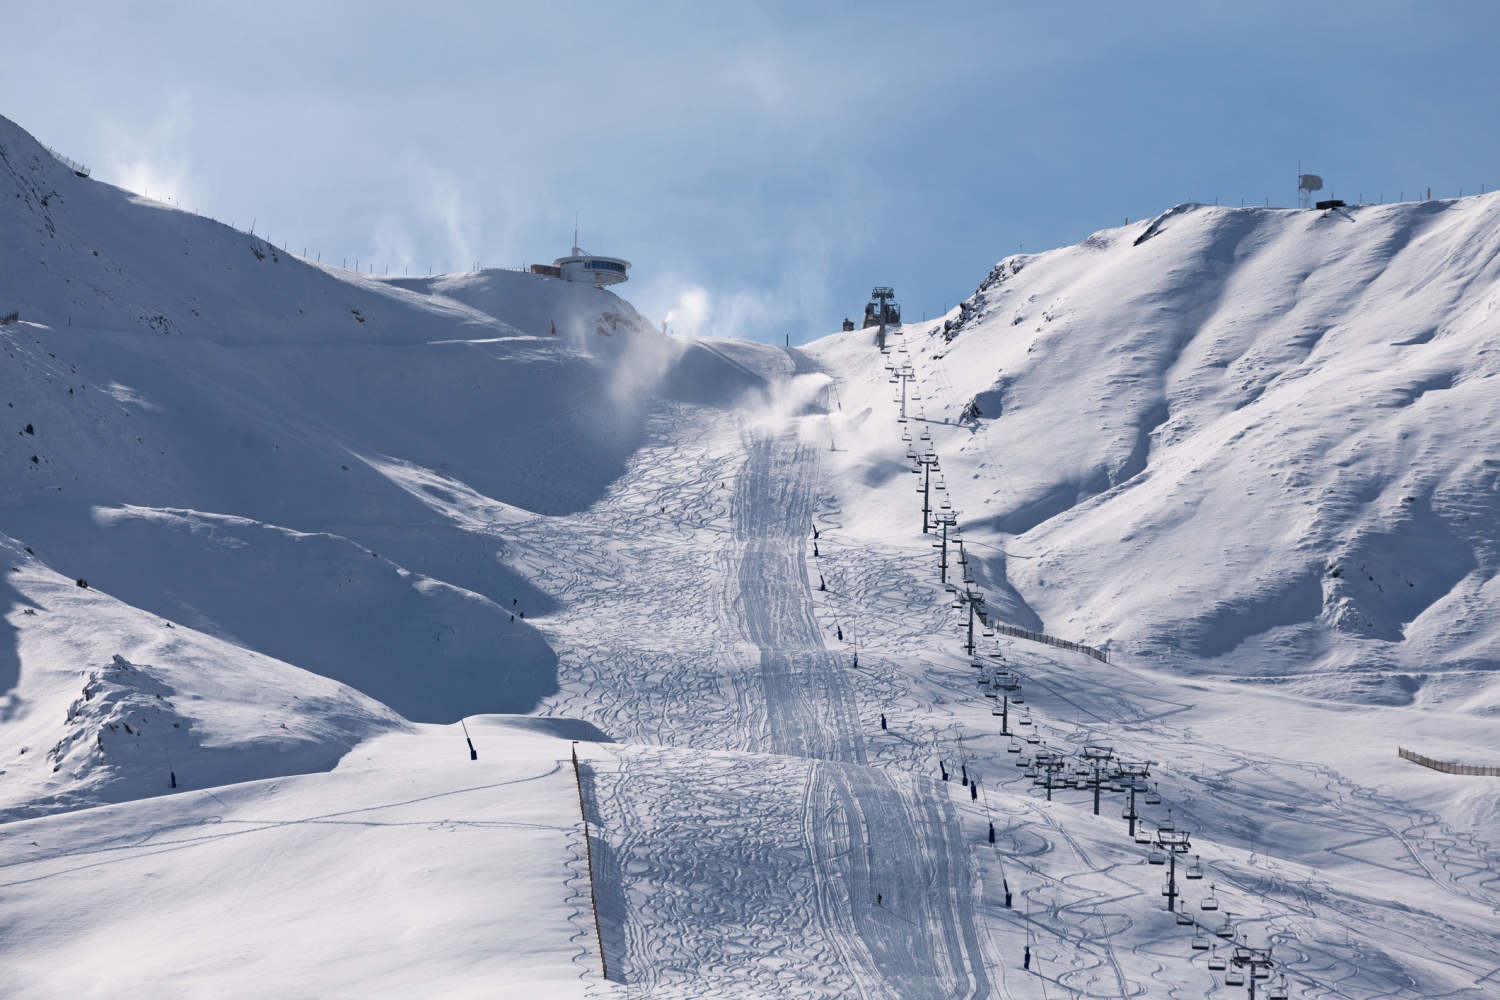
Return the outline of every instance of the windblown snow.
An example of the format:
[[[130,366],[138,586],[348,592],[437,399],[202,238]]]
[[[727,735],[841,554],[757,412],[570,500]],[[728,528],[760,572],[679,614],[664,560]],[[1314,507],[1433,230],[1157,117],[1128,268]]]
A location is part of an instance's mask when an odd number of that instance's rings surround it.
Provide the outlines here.
[[[1186,206],[1050,253],[1007,258],[947,318],[894,331],[883,353],[870,330],[832,335],[801,349],[666,336],[610,292],[517,271],[386,278],[311,262],[260,237],[73,174],[16,125],[0,118],[0,317],[0,493],[0,994],[18,997],[1038,997],[1476,997],[1500,992],[1498,779],[1436,771],[1398,757],[1397,745],[1446,762],[1500,766],[1497,395],[1500,197],[1311,211]],[[1086,786],[1083,750],[1149,766],[1132,837],[1120,780]],[[1188,831],[1170,913],[1155,837]],[[1233,978],[1248,949],[1269,949],[1271,976]],[[1017,629],[1087,645],[1098,657],[1016,635]],[[1048,753],[1073,764],[1047,788]]]

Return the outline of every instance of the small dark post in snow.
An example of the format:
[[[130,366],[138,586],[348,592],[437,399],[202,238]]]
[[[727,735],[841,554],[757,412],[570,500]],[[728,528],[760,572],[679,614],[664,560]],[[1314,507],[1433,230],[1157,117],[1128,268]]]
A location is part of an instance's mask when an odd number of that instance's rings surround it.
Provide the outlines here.
[[[820,574],[820,580],[819,591],[826,591],[826,582],[822,574]]]
[[[988,834],[988,842],[993,845],[996,841],[996,835],[992,819],[989,823]]]
[[[836,625],[836,634],[839,641],[843,641],[843,634],[842,630],[841,625]]]
[[[164,747],[164,752],[168,761],[169,769],[169,773],[170,787],[174,789],[177,787],[177,782],[174,769],[170,757],[170,753]]]
[[[946,769],[944,761],[940,761],[940,767],[941,777],[944,782],[949,781],[949,775]]]
[[[977,791],[978,785],[977,779],[969,784],[971,795],[971,800],[977,800]]]
[[[888,726],[886,717],[884,713],[881,713],[881,726],[882,730],[887,730]],[[857,660],[857,654],[856,656],[856,662]]]
[[[470,760],[477,760],[477,752],[467,731],[466,722],[461,719],[461,725],[463,729],[470,752]]]

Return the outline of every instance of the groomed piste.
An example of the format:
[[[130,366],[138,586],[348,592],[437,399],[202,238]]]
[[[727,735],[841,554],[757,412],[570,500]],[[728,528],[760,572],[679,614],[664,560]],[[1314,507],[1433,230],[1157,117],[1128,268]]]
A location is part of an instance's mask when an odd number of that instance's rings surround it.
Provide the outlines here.
[[[1445,762],[1493,766],[1497,732],[1495,393],[1500,197],[1307,211],[1184,206],[1064,249],[1002,260],[960,308],[876,343],[871,330],[833,334],[799,348],[664,336],[612,292],[512,270],[390,280],[309,262],[259,237],[78,175],[0,118],[0,314],[19,317],[0,329],[0,570],[0,977],[6,997],[1230,997],[1487,997],[1495,992],[1499,782],[1413,764],[1397,747]],[[1054,635],[1105,657],[1025,638]]]

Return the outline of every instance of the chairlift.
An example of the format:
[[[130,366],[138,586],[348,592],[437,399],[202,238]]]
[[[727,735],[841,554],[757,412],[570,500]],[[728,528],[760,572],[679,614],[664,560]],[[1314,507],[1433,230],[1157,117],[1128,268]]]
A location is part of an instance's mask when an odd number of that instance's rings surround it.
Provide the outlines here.
[[[1219,905],[1214,893],[1216,887],[1211,885],[1209,894],[1203,898],[1200,904],[1200,908],[1204,911],[1214,911],[1218,909]]]
[[[1223,957],[1217,955],[1216,946],[1215,946],[1212,953],[1207,962],[1207,966],[1210,971],[1224,971],[1227,967],[1227,960]],[[1200,928],[1200,934],[1202,933]]]
[[[1021,717],[1018,724],[1024,726],[1031,726],[1033,723],[1032,719],[1029,713],[1025,713]]]
[[[1184,926],[1191,925],[1195,922],[1188,913],[1179,911],[1176,915],[1176,924]]]
[[[1166,859],[1159,846],[1154,846],[1151,852],[1148,856],[1148,863],[1154,865],[1165,865]]]
[[[1135,843],[1143,845],[1149,845],[1152,841],[1152,837],[1143,827],[1139,827],[1134,837]]]
[[[1024,755],[1019,757],[1016,762],[1016,766],[1025,768],[1032,766],[1032,758]]]
[[[1230,986],[1243,986],[1245,982],[1243,973],[1238,969],[1232,969],[1227,972],[1225,978],[1225,985]]]
[[[1170,808],[1167,813],[1167,817],[1165,821],[1160,822],[1157,827],[1159,832],[1175,832],[1175,825],[1172,820]]]
[[[1226,912],[1223,924],[1213,932],[1219,937],[1226,939],[1234,939],[1235,933],[1231,921],[1230,915]]]
[[[1018,705],[1025,704],[1025,698],[1019,690],[1012,696],[1012,703]]]
[[[1026,735],[1025,739],[1028,744],[1036,744],[1041,742],[1041,737],[1035,731]]]
[[[1019,742],[1013,738],[1008,747],[1008,752],[1013,753],[1020,753],[1022,748]]]
[[[1252,978],[1258,980],[1270,978],[1270,968],[1260,965],[1252,965]]]
[[[1159,805],[1162,801],[1157,786],[1154,783],[1146,794],[1144,801],[1146,805]]]
[[[1204,870],[1202,865],[1200,856],[1195,855],[1195,860],[1186,873],[1185,878],[1189,880],[1201,880],[1204,876]]]
[[[1269,987],[1268,995],[1268,1000],[1288,1000],[1289,993],[1284,973],[1281,974],[1276,983]]]
[[[993,630],[988,628],[984,628],[982,632],[983,637],[989,638],[994,636],[995,634]]]

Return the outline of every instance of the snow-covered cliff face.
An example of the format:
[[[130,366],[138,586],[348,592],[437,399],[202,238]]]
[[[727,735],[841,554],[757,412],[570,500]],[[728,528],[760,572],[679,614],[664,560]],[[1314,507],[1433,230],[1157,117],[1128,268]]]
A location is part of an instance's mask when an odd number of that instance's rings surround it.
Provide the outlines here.
[[[1500,194],[1460,200],[1359,207],[1329,212],[1180,206],[1155,220],[1095,234],[1074,247],[1001,261],[975,295],[940,323],[908,327],[907,341],[952,497],[986,562],[981,574],[999,592],[1006,578],[1046,630],[1152,663],[1290,680],[1302,692],[1384,700],[1471,698],[1476,711],[1500,707],[1474,673],[1500,667],[1500,541],[1500,383]],[[863,351],[861,333],[830,339],[823,352]]]

